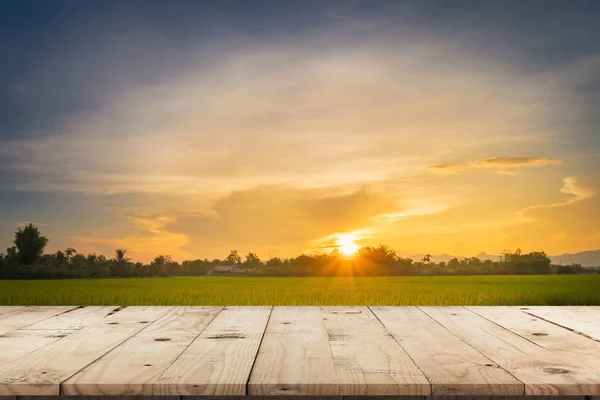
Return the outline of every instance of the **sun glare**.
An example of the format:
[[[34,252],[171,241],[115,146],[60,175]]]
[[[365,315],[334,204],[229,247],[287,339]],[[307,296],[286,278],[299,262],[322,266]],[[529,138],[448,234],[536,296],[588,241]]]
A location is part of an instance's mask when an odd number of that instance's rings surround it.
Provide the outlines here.
[[[357,239],[352,235],[340,235],[337,239],[337,244],[341,252],[345,255],[350,256],[356,253],[360,247],[353,242]]]

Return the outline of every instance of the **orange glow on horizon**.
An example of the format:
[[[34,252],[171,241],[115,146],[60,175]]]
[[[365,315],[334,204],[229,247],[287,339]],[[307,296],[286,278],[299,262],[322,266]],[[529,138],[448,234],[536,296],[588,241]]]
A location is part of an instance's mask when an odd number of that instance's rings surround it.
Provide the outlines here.
[[[349,234],[345,234],[341,235],[337,238],[337,244],[340,250],[343,254],[347,256],[351,256],[355,254],[361,247],[354,243],[356,239],[355,235]]]

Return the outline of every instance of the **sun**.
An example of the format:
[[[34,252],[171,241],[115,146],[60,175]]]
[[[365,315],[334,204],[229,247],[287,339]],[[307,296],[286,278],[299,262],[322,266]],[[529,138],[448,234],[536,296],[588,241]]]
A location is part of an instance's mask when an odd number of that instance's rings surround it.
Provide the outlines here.
[[[353,242],[357,239],[354,235],[349,234],[339,235],[337,239],[337,244],[342,253],[347,256],[350,256],[356,253],[360,247]]]

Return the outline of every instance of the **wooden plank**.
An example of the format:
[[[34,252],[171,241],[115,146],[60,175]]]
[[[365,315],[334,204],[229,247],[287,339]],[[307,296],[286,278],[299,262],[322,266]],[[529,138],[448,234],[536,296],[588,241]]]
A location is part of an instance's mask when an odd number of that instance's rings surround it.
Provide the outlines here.
[[[176,307],[170,312],[127,341],[120,345],[61,384],[61,393],[65,395],[79,395],[130,396],[153,395],[153,385],[160,376],[180,355],[219,313],[223,307]]]
[[[180,400],[344,400],[345,396],[302,396],[288,395],[260,396],[255,396],[182,396]],[[375,399],[377,400],[403,400],[398,398],[391,399]],[[422,399],[411,398],[406,400],[426,400]],[[362,400],[367,400],[363,398]]]
[[[340,384],[340,395],[424,395],[432,393],[430,383],[404,350],[387,331],[371,311],[366,307],[321,307],[324,312],[324,321]]]
[[[478,306],[476,307],[465,307],[473,312],[515,333],[540,346],[566,357],[575,357],[578,363],[583,364],[595,370],[600,372],[600,343],[553,324],[519,311],[516,307]]]
[[[0,400],[344,400],[343,396],[313,396],[307,397],[285,396],[183,396],[95,396],[14,396],[10,397],[0,397]],[[375,400],[403,400],[405,399],[394,397],[393,399],[379,398]],[[405,400],[426,400],[424,396],[420,398],[412,397]],[[535,399],[525,399],[528,400],[537,400]],[[366,400],[363,396],[362,400]],[[555,400],[562,400],[560,399],[552,399]]]
[[[5,315],[13,313],[21,310],[25,308],[25,306],[0,306],[0,317]]]
[[[247,382],[271,312],[271,307],[226,307],[208,326],[200,335],[165,372],[154,385],[154,395],[204,395],[225,396],[245,395]]]
[[[589,306],[563,306],[559,307],[553,306],[527,306],[525,307],[517,307],[522,311],[535,316],[546,320],[586,336],[595,340],[600,341],[600,308]]]
[[[60,314],[55,316],[24,327],[23,329],[32,330],[78,330],[90,325],[106,317],[120,308],[113,306],[88,306],[86,307],[76,308],[66,313]]]
[[[94,307],[77,308],[67,313],[63,313],[10,332],[0,336],[0,368],[17,359],[23,357],[32,352],[51,343],[61,339],[84,327],[103,319],[115,307],[101,306],[92,306]]]
[[[181,400],[181,396],[162,396],[158,399],[153,396],[86,396],[73,396],[62,395],[58,396],[18,396],[18,398],[15,397],[16,400]]]
[[[34,307],[26,307],[22,309],[7,313],[1,316],[0,317],[0,335],[13,331],[54,316],[77,308],[76,306],[36,306]]]
[[[345,396],[306,396],[284,395],[277,395],[271,396],[265,395],[267,396],[182,396],[180,400],[344,400]],[[424,399],[419,399],[413,398],[407,400],[426,400]],[[389,400],[387,399],[378,399],[375,400]],[[403,400],[395,398],[392,400]],[[363,398],[362,400],[367,400]],[[528,399],[532,400],[536,399]]]
[[[425,400],[596,400],[591,396],[523,396],[497,396],[491,395],[493,396],[426,396]]]
[[[58,395],[60,383],[126,340],[169,311],[171,307],[128,307],[70,335],[61,340],[54,342],[8,364],[0,369],[0,395]]]
[[[339,394],[339,388],[335,366],[323,320],[324,316],[322,310],[318,307],[275,307],[272,312],[248,384],[248,395],[254,396],[259,395],[292,395],[331,396]]]
[[[370,307],[372,311],[403,348],[432,383],[432,395],[452,395],[456,396],[465,395],[524,395],[524,384],[518,380],[487,357],[480,353],[416,307]]]
[[[427,400],[433,396],[415,396],[409,395],[411,396],[377,396],[372,398],[361,396],[343,396],[342,399],[345,400],[364,400],[368,399],[383,400]],[[446,395],[443,397],[439,398],[439,400],[448,400]],[[313,400],[311,399],[305,398],[308,400]]]
[[[588,367],[580,366],[576,359],[559,355],[541,347],[522,337],[462,307],[418,307],[470,345],[485,355],[525,384],[525,395],[600,395],[600,374]]]

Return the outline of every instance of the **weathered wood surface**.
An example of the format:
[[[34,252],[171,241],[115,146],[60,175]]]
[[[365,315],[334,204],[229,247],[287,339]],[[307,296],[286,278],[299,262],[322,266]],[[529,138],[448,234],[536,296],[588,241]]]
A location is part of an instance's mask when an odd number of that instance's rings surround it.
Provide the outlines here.
[[[482,317],[463,307],[421,307],[422,310],[459,337],[469,345],[485,355],[508,372],[525,384],[525,395],[577,395],[595,393],[600,393],[600,371],[579,364],[576,358],[556,353],[539,346],[527,339],[496,323]]]
[[[432,395],[518,395],[524,393],[524,384],[517,379],[489,358],[466,343],[450,331],[416,307],[372,307],[373,311],[387,329],[408,353],[432,383]]]
[[[246,387],[271,311],[271,307],[227,307],[216,317],[190,346],[173,363],[158,379],[154,385],[154,395],[214,395],[230,396],[246,394]]]
[[[585,365],[600,372],[600,342],[588,338],[569,330],[547,322],[541,319],[522,312],[512,307],[480,307],[467,307],[468,309],[501,326],[529,340],[537,345],[562,355],[566,358],[574,358],[578,364]]]
[[[0,343],[2,351],[0,351],[0,368],[11,362],[51,343],[67,336],[91,324],[99,321],[105,317],[115,309],[115,307],[105,306],[103,307],[94,307],[76,308],[66,313],[62,313],[26,326],[22,328],[10,331],[0,336]],[[14,327],[20,324],[13,324]]]
[[[136,335],[95,362],[74,375],[62,384],[62,394],[69,395],[153,395],[153,385],[166,370],[197,337],[216,316],[221,311],[222,307],[175,307],[174,309]]]
[[[367,307],[322,307],[325,311],[324,323],[326,328],[342,395],[425,395],[431,393],[430,383],[427,378],[396,340],[390,334]]]
[[[147,324],[159,318],[171,309],[169,307],[128,307],[103,319],[99,322],[91,325],[9,363],[0,369],[0,395],[60,395],[60,384],[82,369],[95,361],[145,328]]]
[[[275,307],[272,312],[259,350],[248,386],[248,395],[339,395],[339,388],[336,370],[330,348],[328,336],[323,322],[324,312],[318,307]]]
[[[16,329],[23,328],[27,326],[54,316],[76,309],[77,307],[60,306],[58,307],[26,307],[20,308],[9,307],[8,311],[4,313],[0,313],[0,336]]]
[[[16,307],[0,307],[0,395],[13,400],[33,396],[110,399],[125,396],[142,399],[153,395],[167,399],[192,398],[234,399],[244,395],[254,398],[300,396],[336,400],[375,396],[385,399],[486,399],[511,399],[571,396],[575,400],[588,400],[600,395],[600,307],[116,307]]]
[[[529,314],[565,328],[587,336],[595,340],[600,341],[600,325],[598,322],[598,315],[600,307],[588,306],[562,306],[558,307],[544,306],[535,306],[531,307],[520,307],[521,310]]]

